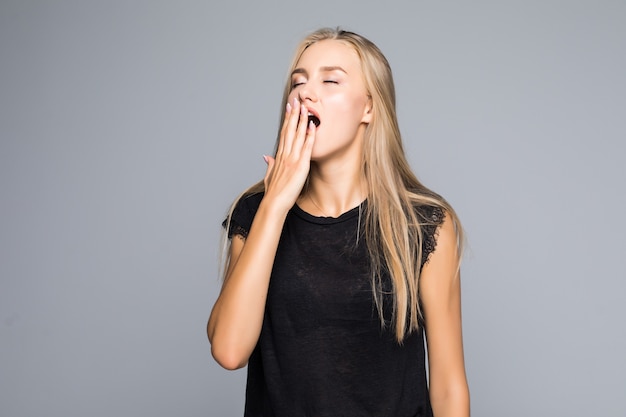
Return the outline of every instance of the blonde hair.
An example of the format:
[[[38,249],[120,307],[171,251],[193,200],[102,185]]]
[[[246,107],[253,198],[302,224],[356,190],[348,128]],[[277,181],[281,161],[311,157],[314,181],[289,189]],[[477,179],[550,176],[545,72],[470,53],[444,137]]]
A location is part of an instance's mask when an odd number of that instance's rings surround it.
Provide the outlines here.
[[[297,48],[288,73],[293,71],[305,50],[314,43],[325,40],[341,41],[353,47],[360,59],[366,88],[371,98],[373,119],[364,132],[363,173],[368,186],[367,207],[363,224],[371,264],[374,299],[382,325],[384,326],[382,280],[383,271],[387,271],[391,277],[394,303],[392,321],[397,341],[401,344],[406,334],[418,329],[423,317],[420,304],[419,281],[422,265],[423,227],[429,225],[439,226],[441,221],[423,218],[415,209],[419,206],[439,207],[452,221],[456,229],[459,260],[462,251],[463,233],[458,217],[450,205],[440,196],[422,185],[410,168],[404,152],[396,114],[395,91],[391,69],[387,60],[375,44],[358,34],[340,29],[323,28],[312,33],[304,39]],[[279,127],[284,122],[284,110],[292,86],[289,79],[286,84],[280,109],[281,118]],[[244,192],[240,197],[264,191],[264,182],[260,181]],[[233,209],[239,199],[230,208],[229,221]]]

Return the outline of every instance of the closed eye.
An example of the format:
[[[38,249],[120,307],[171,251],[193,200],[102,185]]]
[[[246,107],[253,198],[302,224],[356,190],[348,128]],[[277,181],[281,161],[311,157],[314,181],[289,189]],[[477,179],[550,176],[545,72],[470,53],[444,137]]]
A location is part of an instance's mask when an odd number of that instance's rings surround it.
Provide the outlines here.
[[[338,81],[334,80],[324,80],[324,83],[338,84]]]

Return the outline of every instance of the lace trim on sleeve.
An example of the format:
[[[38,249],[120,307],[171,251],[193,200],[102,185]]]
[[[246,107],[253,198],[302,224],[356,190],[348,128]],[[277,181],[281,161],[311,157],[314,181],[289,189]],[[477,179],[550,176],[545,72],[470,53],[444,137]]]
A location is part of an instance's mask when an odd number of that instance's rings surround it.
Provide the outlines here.
[[[245,240],[248,235],[249,230],[240,225],[236,220],[231,217],[229,225],[227,217],[222,223],[222,228],[226,229],[228,238],[230,239],[234,236],[239,236]]]
[[[443,209],[439,207],[433,207],[429,206],[427,207],[423,207],[418,210],[424,220],[424,224],[422,226],[423,237],[422,248],[422,267],[429,261],[431,254],[435,251],[440,227],[443,223],[445,217],[445,213]]]
[[[248,234],[248,230],[237,224],[232,224],[228,232],[228,236],[232,239],[233,236],[238,236],[245,240],[247,238]]]

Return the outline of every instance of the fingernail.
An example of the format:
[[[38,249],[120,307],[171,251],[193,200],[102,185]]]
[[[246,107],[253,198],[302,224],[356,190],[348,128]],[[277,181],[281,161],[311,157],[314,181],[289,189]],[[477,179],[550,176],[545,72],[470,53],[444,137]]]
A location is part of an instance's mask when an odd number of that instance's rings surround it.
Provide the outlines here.
[[[263,155],[263,158],[266,163],[269,164],[269,157],[267,155]]]
[[[309,121],[309,129],[313,130],[315,127],[315,125],[313,121]]]
[[[293,103],[294,103],[293,105],[295,108],[298,104],[299,103],[297,98],[295,97],[294,96]]]
[[[289,113],[290,113],[292,108],[290,103],[288,102],[287,101],[286,108],[286,112]]]

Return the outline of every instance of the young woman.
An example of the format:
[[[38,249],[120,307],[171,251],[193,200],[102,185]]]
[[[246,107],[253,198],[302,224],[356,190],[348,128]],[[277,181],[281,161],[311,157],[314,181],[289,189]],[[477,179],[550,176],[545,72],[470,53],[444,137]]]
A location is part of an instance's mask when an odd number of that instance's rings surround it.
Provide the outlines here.
[[[225,224],[231,242],[222,290],[212,310],[207,329],[214,359],[227,370],[248,366],[245,416],[309,417],[338,416],[440,417],[469,415],[469,396],[465,373],[462,344],[459,269],[462,233],[456,214],[443,198],[423,186],[410,170],[404,154],[396,116],[394,87],[389,63],[375,45],[358,34],[342,30],[322,29],[305,38],[295,54],[283,99],[281,125],[274,157],[265,156],[268,166],[264,180],[250,188],[236,201]],[[428,383],[425,362],[424,332],[428,349]]]

